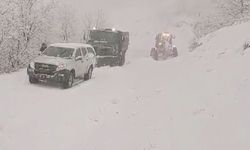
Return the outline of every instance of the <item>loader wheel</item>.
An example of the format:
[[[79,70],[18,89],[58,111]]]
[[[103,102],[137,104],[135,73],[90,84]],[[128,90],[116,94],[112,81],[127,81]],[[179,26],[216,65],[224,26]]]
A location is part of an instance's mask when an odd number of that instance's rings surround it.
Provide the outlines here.
[[[151,51],[150,55],[154,60],[158,60],[158,55],[156,50],[154,49],[156,48],[152,48]]]
[[[174,47],[173,50],[173,57],[177,57],[178,56],[178,52],[176,47]]]

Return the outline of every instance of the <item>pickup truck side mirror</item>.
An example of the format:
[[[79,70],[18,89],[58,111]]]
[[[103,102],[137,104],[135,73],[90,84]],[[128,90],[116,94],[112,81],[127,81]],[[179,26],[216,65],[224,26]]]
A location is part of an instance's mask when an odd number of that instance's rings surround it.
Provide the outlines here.
[[[83,60],[82,56],[78,56],[74,59],[77,61]]]
[[[40,52],[39,51],[38,56],[41,56],[42,54],[42,52]]]
[[[86,34],[84,32],[83,39],[85,42],[86,40]]]

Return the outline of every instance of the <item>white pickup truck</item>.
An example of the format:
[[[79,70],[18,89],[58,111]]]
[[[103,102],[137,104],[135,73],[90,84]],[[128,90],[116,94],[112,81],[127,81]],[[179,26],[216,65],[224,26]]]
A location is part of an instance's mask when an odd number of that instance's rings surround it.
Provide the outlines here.
[[[30,83],[37,83],[40,81],[53,81],[57,82],[61,84],[63,88],[68,88],[72,87],[75,79],[78,78],[86,80],[91,79],[93,70],[96,64],[96,53],[94,49],[91,45],[79,43],[56,43],[58,44],[53,44],[48,47],[41,55],[33,60],[28,66],[27,71],[29,78]]]

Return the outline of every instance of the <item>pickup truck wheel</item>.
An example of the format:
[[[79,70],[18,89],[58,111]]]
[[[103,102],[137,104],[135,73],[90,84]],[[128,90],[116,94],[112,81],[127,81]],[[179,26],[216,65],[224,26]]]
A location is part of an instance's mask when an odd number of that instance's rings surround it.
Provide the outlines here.
[[[91,66],[88,71],[88,73],[84,75],[84,79],[85,81],[91,79],[92,78],[93,68],[92,66]]]
[[[75,78],[73,73],[71,71],[70,73],[67,80],[62,84],[62,88],[67,89],[72,87],[74,82],[74,78]]]
[[[32,84],[38,83],[39,81],[39,80],[33,77],[29,76],[29,82]]]

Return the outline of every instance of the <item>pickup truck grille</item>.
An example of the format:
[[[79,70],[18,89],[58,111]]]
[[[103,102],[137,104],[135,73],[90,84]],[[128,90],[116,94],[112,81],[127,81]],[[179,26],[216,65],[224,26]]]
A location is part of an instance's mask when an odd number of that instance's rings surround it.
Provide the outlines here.
[[[35,73],[37,74],[41,74],[54,75],[55,70],[56,72],[57,66],[55,65],[41,63],[35,63]]]

